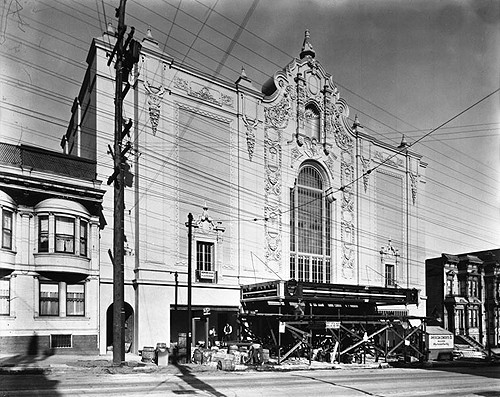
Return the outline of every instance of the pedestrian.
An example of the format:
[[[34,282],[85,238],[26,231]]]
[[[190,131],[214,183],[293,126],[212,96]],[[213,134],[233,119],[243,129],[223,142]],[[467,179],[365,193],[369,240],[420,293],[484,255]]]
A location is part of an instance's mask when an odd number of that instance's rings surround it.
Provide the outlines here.
[[[228,323],[227,322],[223,330],[224,334],[224,342],[226,342],[227,343],[230,339],[231,341],[231,336],[233,329],[232,331],[232,326]]]
[[[209,338],[210,346],[208,347],[212,347],[215,346],[215,342],[217,339],[217,332],[215,327],[213,326],[209,331]]]

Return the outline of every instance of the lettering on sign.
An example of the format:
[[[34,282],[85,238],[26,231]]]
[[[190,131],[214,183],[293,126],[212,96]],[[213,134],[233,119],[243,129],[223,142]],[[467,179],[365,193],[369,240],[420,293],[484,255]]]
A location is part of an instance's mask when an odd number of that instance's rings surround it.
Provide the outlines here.
[[[340,321],[327,321],[326,324],[326,329],[340,329]]]
[[[201,270],[199,274],[200,278],[203,279],[209,279],[213,280],[215,277],[215,272],[213,271],[207,271]]]
[[[429,349],[453,349],[454,347],[454,340],[453,335],[449,334],[451,335],[430,335],[428,336],[429,344]]]

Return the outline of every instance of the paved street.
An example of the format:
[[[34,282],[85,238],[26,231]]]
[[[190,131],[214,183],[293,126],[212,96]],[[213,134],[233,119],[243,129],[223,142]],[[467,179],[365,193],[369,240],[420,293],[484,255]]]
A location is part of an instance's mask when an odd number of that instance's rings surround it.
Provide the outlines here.
[[[169,396],[177,395],[223,396],[267,396],[380,396],[474,396],[491,397],[500,396],[500,371],[498,367],[463,367],[432,369],[398,369],[394,368],[367,370],[326,370],[282,372],[213,372],[173,374],[158,373],[120,374],[96,374],[85,372],[56,372],[47,375],[39,374],[25,375],[5,374],[0,377],[0,397],[21,396]]]

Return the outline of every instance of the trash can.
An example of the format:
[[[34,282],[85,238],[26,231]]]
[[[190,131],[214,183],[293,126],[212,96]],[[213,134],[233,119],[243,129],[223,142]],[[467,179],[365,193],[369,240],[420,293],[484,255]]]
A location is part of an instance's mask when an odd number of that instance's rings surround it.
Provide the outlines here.
[[[153,347],[144,347],[142,351],[142,357],[141,361],[143,362],[150,363],[154,362],[155,350]]]
[[[157,343],[156,350],[157,365],[160,366],[164,366],[168,365],[169,350],[166,343]]]

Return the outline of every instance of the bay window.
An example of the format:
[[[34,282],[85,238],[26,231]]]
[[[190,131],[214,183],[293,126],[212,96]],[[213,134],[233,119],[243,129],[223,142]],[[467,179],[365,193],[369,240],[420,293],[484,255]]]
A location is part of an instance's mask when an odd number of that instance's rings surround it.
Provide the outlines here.
[[[81,220],[80,223],[80,255],[83,256],[87,256],[87,252],[88,232],[88,223],[85,221]]]
[[[39,220],[38,247],[38,252],[48,252],[49,250],[49,217],[47,216],[39,216]]]
[[[2,278],[4,279],[0,279],[0,315],[5,316],[11,315],[10,314],[10,279],[6,278]]]
[[[2,212],[2,248],[8,249],[12,249],[12,223],[13,215],[12,211],[7,210],[3,209]]]
[[[58,252],[74,253],[74,226],[75,222],[73,218],[66,217],[60,216],[55,216],[55,251]]]

